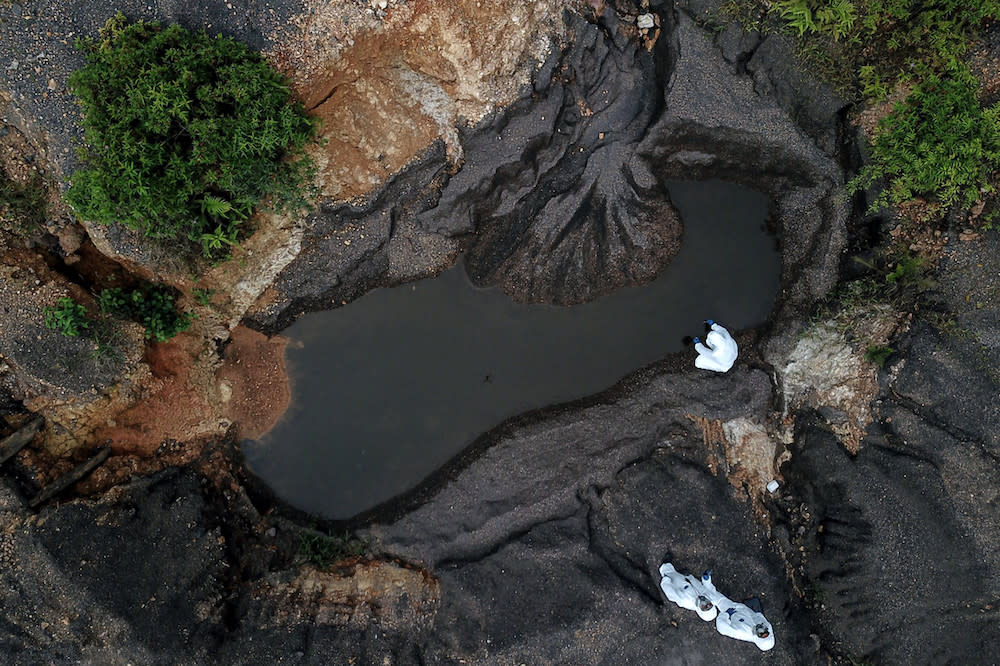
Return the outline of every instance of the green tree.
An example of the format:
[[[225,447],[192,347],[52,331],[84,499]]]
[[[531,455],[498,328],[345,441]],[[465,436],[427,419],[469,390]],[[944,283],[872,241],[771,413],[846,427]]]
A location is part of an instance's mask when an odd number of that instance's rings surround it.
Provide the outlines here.
[[[79,151],[83,167],[73,174],[67,198],[80,217],[106,224],[122,223],[153,238],[186,238],[202,244],[206,256],[226,256],[255,207],[265,200],[278,210],[305,205],[313,167],[303,151],[315,132],[314,120],[307,116],[300,102],[293,101],[285,81],[259,55],[233,39],[145,22],[129,24],[120,12],[101,29],[99,39],[79,39],[76,46],[86,54],[86,65],[71,75],[69,85],[83,108],[86,146]]]

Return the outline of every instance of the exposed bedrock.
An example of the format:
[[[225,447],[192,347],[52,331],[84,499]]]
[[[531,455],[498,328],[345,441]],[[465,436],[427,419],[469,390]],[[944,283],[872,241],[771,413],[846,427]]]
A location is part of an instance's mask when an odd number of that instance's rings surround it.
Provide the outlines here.
[[[464,249],[469,274],[478,284],[499,286],[517,300],[566,304],[586,301],[611,290],[652,280],[669,261],[681,241],[681,227],[664,185],[667,180],[721,178],[745,184],[769,194],[775,200],[775,220],[783,242],[783,303],[804,303],[824,293],[833,283],[845,240],[846,200],[837,197],[843,182],[835,143],[821,138],[839,135],[839,106],[823,107],[807,96],[790,102],[783,69],[767,64],[790,56],[786,49],[752,72],[726,58],[710,36],[685,13],[665,3],[654,6],[665,29],[649,51],[633,26],[610,9],[593,22],[567,12],[568,42],[536,71],[532,87],[520,100],[460,136],[464,160],[457,171],[450,168],[442,143],[430,148],[424,157],[363,203],[328,204],[308,220],[299,257],[286,267],[248,316],[252,325],[269,330],[279,329],[307,310],[340,305],[369,289],[430,275],[453,262]],[[796,104],[803,108],[821,107],[831,113],[812,113],[813,125],[828,123],[816,139],[799,127],[787,108]]]

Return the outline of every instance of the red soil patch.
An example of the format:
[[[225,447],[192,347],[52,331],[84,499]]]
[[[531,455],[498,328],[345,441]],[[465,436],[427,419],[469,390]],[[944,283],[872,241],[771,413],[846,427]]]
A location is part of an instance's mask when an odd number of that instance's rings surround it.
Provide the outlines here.
[[[195,381],[197,358],[201,348],[201,340],[189,334],[181,334],[169,342],[154,344],[148,348],[146,359],[154,377],[143,393],[143,397],[134,406],[118,415],[111,426],[99,429],[96,433],[99,441],[109,441],[116,453],[135,453],[141,455],[152,455],[163,441],[173,439],[185,441],[203,433],[206,419],[211,411],[204,387]]]
[[[219,380],[228,384],[232,392],[226,412],[230,420],[238,424],[242,438],[257,438],[272,427],[286,410],[290,402],[291,392],[285,369],[284,354],[288,339],[281,336],[270,338],[240,325],[232,331],[230,343],[226,349],[224,363],[216,375]]]
[[[306,0],[307,10],[296,23],[299,30],[269,55],[273,63],[291,77],[295,92],[312,115],[321,119],[320,132],[325,142],[319,159],[324,196],[345,200],[365,196],[413,160],[437,139],[442,139],[453,164],[461,161],[461,147],[456,127],[477,122],[489,112],[516,99],[537,62],[541,61],[563,32],[562,14],[566,7],[564,0],[499,0],[487,3],[476,0],[388,0],[386,12],[375,11],[374,4],[329,0]]]
[[[161,444],[172,441],[187,442],[201,438],[222,436],[235,421],[243,437],[257,437],[273,425],[289,405],[290,392],[284,366],[285,338],[270,338],[241,326],[233,330],[221,366],[213,354],[206,354],[201,339],[189,334],[181,334],[170,342],[151,345],[146,358],[153,376],[141,400],[118,416],[112,425],[99,429],[96,434],[99,442],[108,440],[116,453],[150,456],[162,449]]]

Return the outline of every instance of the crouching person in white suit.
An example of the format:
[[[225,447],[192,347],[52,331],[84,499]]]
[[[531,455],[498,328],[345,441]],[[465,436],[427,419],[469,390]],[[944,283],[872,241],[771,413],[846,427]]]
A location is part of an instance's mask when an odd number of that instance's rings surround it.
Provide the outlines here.
[[[734,363],[738,355],[738,348],[737,344],[730,334],[727,329],[711,320],[706,320],[712,330],[706,335],[706,344],[702,344],[699,338],[694,338],[695,348],[699,355],[694,362],[697,368],[723,373],[728,371]]]
[[[660,586],[667,598],[682,608],[695,611],[702,620],[709,621],[715,619],[718,612],[702,582],[687,574],[680,574],[670,562],[665,562],[659,569],[661,580]]]
[[[738,640],[754,643],[760,650],[767,651],[774,647],[775,639],[772,627],[761,611],[759,602],[753,601],[754,609],[746,604],[732,601],[716,589],[711,579],[711,572],[707,571],[702,578],[703,587],[708,597],[717,608],[716,627],[719,633]]]

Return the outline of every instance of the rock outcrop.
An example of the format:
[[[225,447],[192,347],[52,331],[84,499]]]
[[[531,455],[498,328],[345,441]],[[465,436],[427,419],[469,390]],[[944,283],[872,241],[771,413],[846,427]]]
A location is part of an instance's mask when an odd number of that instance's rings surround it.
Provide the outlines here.
[[[69,451],[87,438],[94,425],[93,415],[125,407],[136,398],[141,383],[150,376],[149,369],[141,360],[143,332],[138,324],[95,320],[90,315],[97,309],[88,295],[64,276],[54,271],[38,256],[27,250],[7,246],[0,241],[0,359],[0,382],[11,396],[30,410],[46,414],[48,418],[46,434],[50,448],[57,453]],[[60,299],[69,297],[88,303],[90,309],[86,317],[91,335],[68,336],[46,325],[48,309],[57,307]]]

